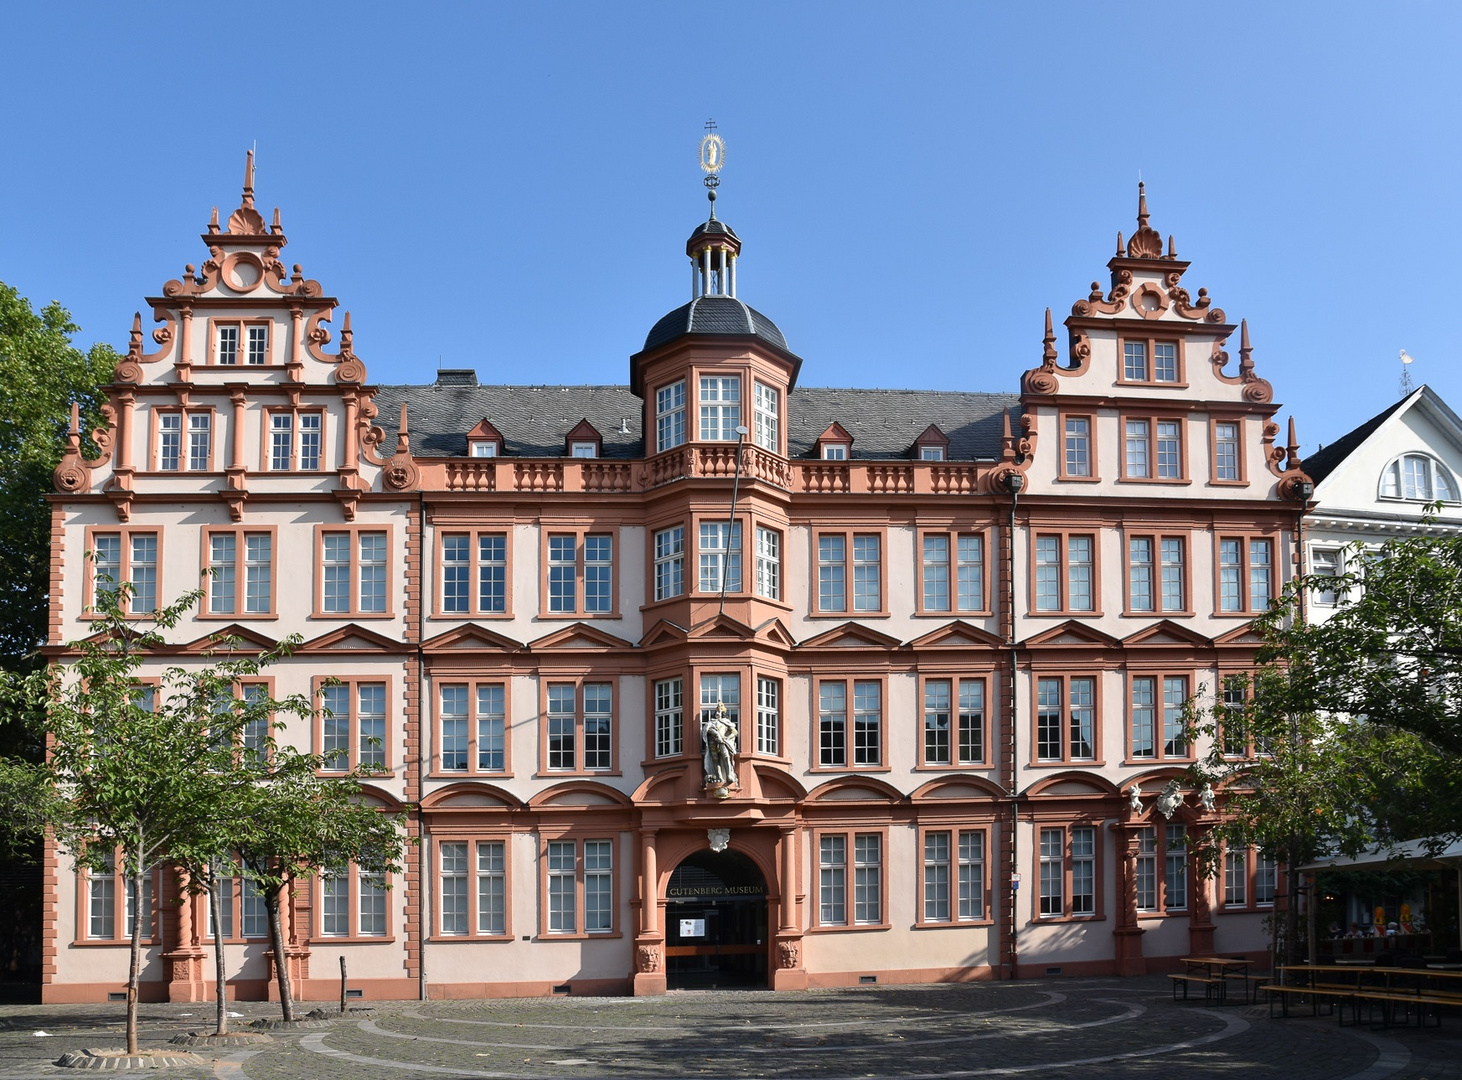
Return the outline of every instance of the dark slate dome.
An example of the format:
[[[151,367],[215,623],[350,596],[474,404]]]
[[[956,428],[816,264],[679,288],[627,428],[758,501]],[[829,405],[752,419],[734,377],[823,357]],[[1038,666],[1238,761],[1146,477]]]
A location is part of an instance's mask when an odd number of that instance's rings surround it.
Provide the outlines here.
[[[777,326],[767,317],[736,298],[720,295],[709,295],[700,297],[662,317],[649,332],[643,350],[647,352],[685,335],[712,336],[749,336],[758,338],[784,352],[789,352],[783,335]]]
[[[732,227],[712,217],[707,221],[698,225],[689,238],[692,243],[699,238],[709,236],[729,236],[739,242],[739,238]]]

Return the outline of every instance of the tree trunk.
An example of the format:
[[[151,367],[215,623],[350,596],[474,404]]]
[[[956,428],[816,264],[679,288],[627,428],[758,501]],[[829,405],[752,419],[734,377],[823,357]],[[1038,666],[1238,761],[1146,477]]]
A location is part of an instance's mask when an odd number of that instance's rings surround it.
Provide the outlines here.
[[[129,976],[127,986],[126,1016],[125,1033],[127,1054],[134,1055],[138,1053],[138,993],[141,961],[141,933],[143,921],[151,912],[142,912],[142,846],[139,841],[137,850],[128,861],[126,880],[127,892],[132,904],[133,915],[130,938]]]
[[[208,878],[208,887],[213,926],[216,973],[216,1025],[215,1036],[227,1035],[226,979],[225,970],[225,952],[222,933],[222,906],[220,892],[220,874],[216,864],[210,864]]]
[[[279,905],[283,894],[288,887],[287,882],[269,890],[267,900],[271,948],[273,953],[282,1010],[282,1017],[285,1022],[293,1022],[295,1017],[288,970],[285,956]]]

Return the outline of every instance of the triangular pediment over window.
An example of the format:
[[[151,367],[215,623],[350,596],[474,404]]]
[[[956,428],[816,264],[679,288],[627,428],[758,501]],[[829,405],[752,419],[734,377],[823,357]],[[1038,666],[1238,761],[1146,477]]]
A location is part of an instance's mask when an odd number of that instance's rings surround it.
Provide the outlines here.
[[[858,623],[847,622],[803,642],[800,649],[843,648],[874,648],[894,649],[902,647],[902,642],[898,639]]]
[[[581,621],[529,643],[529,648],[535,651],[586,649],[600,650],[633,648],[632,643]]]
[[[718,638],[740,640],[748,640],[756,636],[752,626],[719,612],[716,616],[699,623],[692,627],[688,636],[694,639],[713,639]]]
[[[401,640],[391,638],[364,627],[353,624],[331,631],[302,644],[295,650],[296,654],[328,653],[345,654],[351,653],[356,654],[398,653],[406,651],[407,646]]]
[[[913,647],[919,649],[952,648],[981,648],[1002,647],[1005,643],[1001,638],[962,620],[955,620],[913,640],[909,644]]]
[[[1263,640],[1255,628],[1253,623],[1246,623],[1214,639],[1214,644],[1221,646],[1249,646],[1257,648],[1264,644]]]
[[[186,655],[199,655],[207,653],[216,653],[229,647],[219,641],[223,638],[236,639],[238,644],[234,647],[246,652],[267,651],[276,647],[278,643],[276,639],[239,624],[231,624],[222,628],[211,631],[205,636],[188,643],[178,651]]]
[[[1123,647],[1209,647],[1212,643],[1208,638],[1170,620],[1165,620],[1138,631],[1122,641]]]
[[[469,624],[452,629],[425,642],[422,650],[429,653],[458,651],[518,652],[525,647],[519,642],[475,624]]]
[[[1028,648],[1075,646],[1095,646],[1116,649],[1122,644],[1117,639],[1083,623],[1072,621],[1067,621],[1034,636],[1021,643]]]
[[[669,620],[661,619],[652,625],[645,633],[639,643],[640,647],[647,648],[674,643],[679,644],[687,640],[688,632],[685,628]]]

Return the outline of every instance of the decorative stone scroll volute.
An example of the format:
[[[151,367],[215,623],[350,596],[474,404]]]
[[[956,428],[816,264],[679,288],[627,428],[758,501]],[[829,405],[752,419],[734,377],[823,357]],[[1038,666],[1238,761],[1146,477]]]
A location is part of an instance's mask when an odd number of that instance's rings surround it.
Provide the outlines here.
[[[82,455],[79,404],[73,401],[65,449],[61,460],[53,471],[53,483],[57,492],[71,494],[88,492],[92,485],[92,470],[104,464],[109,460],[112,441],[111,429],[115,419],[115,410],[110,404],[102,405],[102,411],[109,421],[108,429],[95,429],[91,434],[92,441],[103,451],[98,458],[89,460]]]

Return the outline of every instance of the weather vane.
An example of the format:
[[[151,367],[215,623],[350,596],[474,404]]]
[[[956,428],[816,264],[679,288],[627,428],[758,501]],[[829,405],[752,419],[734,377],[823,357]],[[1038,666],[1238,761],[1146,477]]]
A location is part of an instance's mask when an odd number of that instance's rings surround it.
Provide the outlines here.
[[[1399,351],[1399,358],[1403,366],[1400,382],[1400,390],[1403,397],[1409,395],[1413,389],[1413,384],[1409,365],[1413,363],[1414,359],[1405,349]]]
[[[703,182],[708,189],[708,197],[713,204],[716,197],[715,189],[721,184],[719,174],[724,165],[725,149],[724,141],[716,132],[716,125],[714,119],[708,119],[705,125],[706,133],[700,144],[700,167],[706,175]]]

